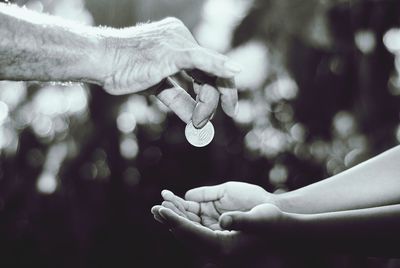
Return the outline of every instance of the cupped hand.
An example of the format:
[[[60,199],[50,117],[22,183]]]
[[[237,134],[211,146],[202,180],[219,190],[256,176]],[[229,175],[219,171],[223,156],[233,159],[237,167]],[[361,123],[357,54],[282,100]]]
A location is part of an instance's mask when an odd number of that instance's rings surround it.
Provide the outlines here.
[[[275,195],[269,193],[259,186],[241,182],[227,182],[219,185],[200,187],[188,191],[185,195],[185,200],[166,190],[162,191],[162,195],[165,201],[161,204],[172,210],[178,214],[190,220],[214,230],[220,230],[222,229],[219,223],[219,218],[223,213],[235,211],[248,211],[257,206],[264,203],[275,204],[276,200]]]
[[[240,67],[225,56],[211,50],[199,46],[190,32],[180,20],[173,18],[168,18],[157,22],[139,25],[134,27],[121,29],[114,32],[107,29],[103,29],[104,57],[99,69],[105,69],[101,82],[105,90],[111,94],[116,95],[139,92],[155,87],[162,89],[157,97],[180,117],[186,123],[191,120],[196,127],[203,127],[211,117],[217,107],[220,97],[223,109],[230,117],[235,114],[238,98],[233,79],[234,75],[240,72]],[[194,87],[197,95],[197,101],[193,100],[185,90],[177,85],[165,86],[165,79],[183,70],[191,70],[196,69],[218,78],[214,86],[206,85]]]
[[[163,223],[174,235],[174,236],[184,244],[196,252],[202,255],[216,258],[226,256],[231,256],[240,254],[252,248],[257,244],[257,240],[255,236],[236,231],[229,231],[213,230],[196,222],[190,220],[184,216],[179,215],[170,209],[159,205],[152,208],[152,213],[158,218],[157,220]]]

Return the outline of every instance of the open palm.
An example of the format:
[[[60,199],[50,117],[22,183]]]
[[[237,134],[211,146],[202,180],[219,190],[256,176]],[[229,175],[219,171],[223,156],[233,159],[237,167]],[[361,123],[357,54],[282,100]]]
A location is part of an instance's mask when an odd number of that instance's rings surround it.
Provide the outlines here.
[[[261,204],[266,203],[274,204],[274,196],[258,186],[246,183],[238,182],[229,182],[218,185],[201,187],[193,189],[187,192],[184,199],[180,198],[169,191],[163,191],[162,195],[165,201],[161,205],[172,210],[179,215],[204,226],[212,230],[222,230],[219,224],[219,219],[222,214],[226,212],[237,211],[249,211],[254,207]]]
[[[170,209],[160,205],[152,207],[152,212],[157,219],[168,227],[175,237],[188,247],[204,256],[217,257],[229,256],[238,254],[244,250],[253,248],[257,240],[255,236],[238,231],[217,230],[213,230],[189,219],[185,216],[179,215]]]
[[[234,224],[230,226],[229,230],[213,230],[205,226],[198,222],[190,220],[191,215],[180,212],[176,213],[179,208],[170,209],[158,204],[152,208],[152,213],[156,219],[168,227],[175,237],[196,252],[215,259],[234,256],[238,257],[242,256],[247,258],[252,254],[257,254],[259,249],[274,243],[276,239],[273,234],[282,234],[287,232],[291,229],[294,222],[288,215],[272,204],[261,204],[246,212],[231,211],[223,215],[234,218]],[[260,239],[260,234],[271,239],[266,245],[264,239]]]

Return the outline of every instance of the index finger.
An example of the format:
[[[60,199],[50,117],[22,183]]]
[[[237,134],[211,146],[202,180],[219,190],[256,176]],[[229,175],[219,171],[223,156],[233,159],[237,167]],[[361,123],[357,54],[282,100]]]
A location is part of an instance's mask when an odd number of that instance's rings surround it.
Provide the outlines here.
[[[169,87],[160,90],[162,91],[155,96],[169,108],[183,121],[187,124],[191,121],[192,115],[196,105],[196,101],[181,87],[172,79],[168,77],[166,81],[169,81],[165,85]]]
[[[223,197],[223,189],[221,185],[216,185],[214,186],[205,186],[192,189],[186,192],[185,197],[186,201],[187,200],[198,202],[206,202],[218,200]]]
[[[188,201],[183,199],[178,196],[177,196],[170,191],[166,190],[162,190],[162,197],[167,201],[171,202],[179,209],[183,212],[185,212],[187,217],[191,220],[196,222],[200,222],[201,220],[199,216],[198,215],[200,212],[200,204],[193,201]]]

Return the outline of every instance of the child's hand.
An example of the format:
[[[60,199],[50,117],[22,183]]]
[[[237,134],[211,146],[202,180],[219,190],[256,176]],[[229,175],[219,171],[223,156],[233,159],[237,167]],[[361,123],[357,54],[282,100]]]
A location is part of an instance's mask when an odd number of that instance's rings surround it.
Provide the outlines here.
[[[276,204],[276,199],[275,195],[269,193],[262,188],[258,186],[246,183],[238,182],[229,182],[218,185],[202,187],[196,188],[188,191],[183,199],[166,190],[162,191],[162,195],[165,200],[162,205],[173,210],[178,214],[207,227],[213,230],[221,230],[219,223],[219,219],[222,214],[226,212],[237,211],[248,211],[258,205],[266,203],[271,204]]]

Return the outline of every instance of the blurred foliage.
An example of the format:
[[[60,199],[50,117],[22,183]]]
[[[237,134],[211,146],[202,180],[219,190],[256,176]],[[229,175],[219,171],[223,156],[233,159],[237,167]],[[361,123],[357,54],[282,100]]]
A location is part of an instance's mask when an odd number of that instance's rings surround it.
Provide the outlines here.
[[[141,96],[109,96],[99,87],[76,84],[0,82],[0,264],[4,267],[23,267],[33,264],[38,267],[175,267],[204,267],[204,262],[184,248],[153,220],[149,207],[161,200],[159,192],[166,187],[180,194],[195,186],[238,180],[258,184],[270,191],[282,192],[304,186],[342,171],[400,142],[399,112],[400,106],[400,2],[395,0],[368,1],[324,0],[209,0],[205,1],[129,0],[108,1],[86,0],[28,0],[15,2],[28,8],[91,24],[124,27],[173,15],[183,20],[196,36],[201,45],[226,53],[245,67],[237,79],[240,95],[239,114],[232,120],[218,110],[213,121],[217,132],[212,144],[202,149],[191,147],[184,139],[184,124],[155,99]],[[273,267],[396,267],[396,261],[358,258],[324,258],[310,255],[300,260],[269,258],[257,261]]]

